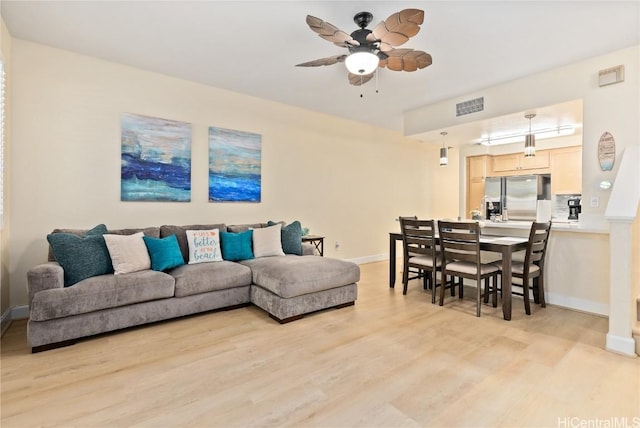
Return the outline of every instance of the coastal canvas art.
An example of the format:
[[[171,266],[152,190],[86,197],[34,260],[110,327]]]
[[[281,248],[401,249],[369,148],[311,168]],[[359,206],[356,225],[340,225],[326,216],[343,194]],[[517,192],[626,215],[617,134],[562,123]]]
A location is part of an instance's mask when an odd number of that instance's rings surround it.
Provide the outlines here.
[[[210,127],[209,132],[209,202],[260,202],[261,198],[261,135],[247,132]]]
[[[121,201],[162,201],[189,202],[191,198],[191,124],[177,121],[150,117],[127,113],[122,113],[121,118]]]

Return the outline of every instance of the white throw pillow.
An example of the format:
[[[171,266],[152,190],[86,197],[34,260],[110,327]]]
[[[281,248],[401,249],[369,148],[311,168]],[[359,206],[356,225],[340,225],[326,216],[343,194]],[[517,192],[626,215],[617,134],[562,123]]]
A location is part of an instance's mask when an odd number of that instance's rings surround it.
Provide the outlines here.
[[[276,225],[263,228],[257,228],[253,229],[253,247],[254,257],[281,256],[285,255],[282,248],[281,239],[281,232],[282,224],[276,224]]]
[[[189,258],[188,263],[193,264],[218,261],[223,261],[220,245],[219,229],[212,229],[210,230],[187,230],[186,232],[189,250]]]
[[[122,274],[146,270],[151,268],[151,263],[148,251],[143,239],[143,232],[139,232],[131,235],[126,235],[104,234],[103,236],[111,258],[114,271],[115,274]]]

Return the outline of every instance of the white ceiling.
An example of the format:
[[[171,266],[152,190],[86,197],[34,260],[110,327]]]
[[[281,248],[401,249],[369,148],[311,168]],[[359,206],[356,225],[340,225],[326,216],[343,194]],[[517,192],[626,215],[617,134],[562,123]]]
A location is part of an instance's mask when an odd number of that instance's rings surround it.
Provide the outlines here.
[[[492,1],[87,1],[48,1],[2,0],[0,13],[13,37],[56,47],[229,90],[400,131],[403,127],[403,111],[459,96],[507,81],[640,43],[640,1]],[[374,15],[372,26],[395,12],[406,8],[419,8],[425,10],[425,21],[420,32],[403,46],[426,51],[433,56],[433,65],[411,73],[380,70],[377,95],[375,79],[361,87],[349,86],[343,64],[314,68],[294,67],[298,63],[339,54],[347,51],[320,38],[308,28],[304,18],[309,14],[318,17],[349,33],[357,28],[352,19],[356,12],[369,11]],[[493,124],[484,122],[480,127],[501,126],[504,118]]]

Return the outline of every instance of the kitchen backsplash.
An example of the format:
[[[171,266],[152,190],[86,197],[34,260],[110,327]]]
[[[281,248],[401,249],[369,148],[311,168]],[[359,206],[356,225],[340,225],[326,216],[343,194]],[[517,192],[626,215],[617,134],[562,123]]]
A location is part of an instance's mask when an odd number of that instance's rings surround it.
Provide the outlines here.
[[[568,201],[570,199],[582,196],[579,194],[562,194],[558,195],[552,195],[552,219],[556,219],[560,221],[568,221],[569,212]]]

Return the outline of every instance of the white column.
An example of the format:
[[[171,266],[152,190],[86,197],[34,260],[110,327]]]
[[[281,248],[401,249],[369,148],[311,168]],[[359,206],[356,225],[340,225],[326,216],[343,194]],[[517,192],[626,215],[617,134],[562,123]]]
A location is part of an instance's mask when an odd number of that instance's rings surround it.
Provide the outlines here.
[[[606,337],[606,350],[630,356],[635,356],[635,342],[632,336],[632,304],[635,300],[632,295],[631,279],[632,235],[632,220],[610,219],[610,299],[609,322],[609,331]]]

